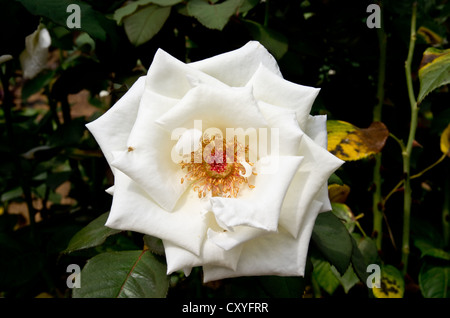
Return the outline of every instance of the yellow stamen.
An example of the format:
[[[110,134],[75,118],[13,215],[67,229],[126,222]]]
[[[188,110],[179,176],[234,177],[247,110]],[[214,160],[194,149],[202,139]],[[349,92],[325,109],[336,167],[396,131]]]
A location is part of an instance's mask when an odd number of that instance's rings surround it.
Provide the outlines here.
[[[182,185],[185,180],[191,181],[194,191],[198,192],[199,199],[206,196],[210,191],[212,196],[233,197],[237,198],[241,185],[248,182],[248,178],[244,175],[249,167],[254,167],[254,163],[248,161],[248,146],[244,148],[238,143],[236,137],[233,141],[218,140],[214,137],[210,138],[206,137],[201,142],[201,146],[196,151],[191,153],[191,162],[180,162],[181,169],[186,169],[187,173],[184,178],[181,178]],[[208,156],[203,157],[204,150],[209,144],[213,143],[208,149],[220,142],[223,142],[221,152],[216,154],[215,152],[217,148],[213,147],[212,153]],[[246,160],[242,162],[242,159],[238,158],[237,154],[245,151]],[[234,149],[232,157],[225,151],[229,149]],[[249,185],[250,190],[256,187],[253,185]],[[195,159],[202,158],[201,162]],[[253,176],[257,173],[252,171]],[[248,163],[247,167],[243,166]]]

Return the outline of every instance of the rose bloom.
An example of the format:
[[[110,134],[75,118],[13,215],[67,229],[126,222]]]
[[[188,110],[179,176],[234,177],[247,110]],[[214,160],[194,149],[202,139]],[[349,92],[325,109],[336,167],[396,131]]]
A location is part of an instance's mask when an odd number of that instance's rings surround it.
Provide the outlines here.
[[[110,110],[87,126],[100,146],[114,174],[114,186],[107,190],[114,198],[106,226],[114,229],[135,231],[163,239],[168,274],[181,270],[188,276],[194,266],[203,266],[203,278],[205,282],[231,277],[264,275],[303,276],[311,233],[318,213],[331,210],[327,187],[327,179],[343,162],[327,151],[326,116],[309,116],[310,109],[320,89],[295,84],[283,79],[276,61],[260,43],[253,41],[239,49],[186,65],[161,49],[157,51],[147,75],[139,78],[129,90]]]

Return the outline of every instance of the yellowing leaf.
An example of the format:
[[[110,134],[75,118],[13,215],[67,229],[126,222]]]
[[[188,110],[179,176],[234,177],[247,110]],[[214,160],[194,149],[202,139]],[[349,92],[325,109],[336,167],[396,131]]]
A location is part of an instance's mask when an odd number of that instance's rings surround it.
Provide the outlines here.
[[[402,298],[404,293],[404,281],[402,275],[398,269],[390,265],[384,265],[381,269],[380,288],[373,287],[373,293],[376,298]]]
[[[418,97],[418,104],[431,92],[437,88],[443,85],[450,83],[450,49],[445,50],[441,50],[433,48],[428,48],[424,53],[420,66],[419,71],[420,89]]]
[[[441,136],[440,143],[440,147],[442,152],[448,156],[450,156],[450,123],[445,130],[443,132]]]
[[[433,45],[438,44],[442,44],[444,40],[442,37],[427,27],[422,26],[417,30],[417,34],[421,35],[428,44]]]
[[[346,200],[350,192],[350,187],[346,185],[332,184],[328,186],[329,197],[331,202],[344,203]]]
[[[359,160],[380,152],[384,145],[389,134],[388,130],[384,124],[380,122],[373,122],[368,128],[362,129],[355,126],[347,122],[341,121],[331,120],[327,122],[328,138],[328,150],[333,154],[342,160],[349,161]]]

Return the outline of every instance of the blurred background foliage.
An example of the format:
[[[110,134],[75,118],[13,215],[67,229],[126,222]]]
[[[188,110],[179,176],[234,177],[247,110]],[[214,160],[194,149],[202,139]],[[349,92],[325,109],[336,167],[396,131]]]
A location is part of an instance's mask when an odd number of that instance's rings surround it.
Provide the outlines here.
[[[95,141],[83,126],[109,109],[148,68],[157,49],[161,48],[182,61],[195,61],[238,48],[250,40],[258,40],[275,56],[285,79],[304,85],[320,87],[321,91],[312,109],[312,114],[327,114],[329,120],[341,120],[363,129],[371,125],[377,98],[377,82],[379,74],[379,30],[366,27],[367,7],[374,1],[358,0],[229,0],[225,1],[179,0],[96,1],[91,0],[0,0],[0,68],[1,72],[0,149],[0,297],[71,297],[72,293],[66,284],[68,264],[85,264],[88,259],[109,251],[143,250],[142,235],[130,232],[94,234],[103,238],[88,248],[66,250],[72,238],[88,224],[109,210],[112,197],[104,192],[113,182],[111,173]],[[353,273],[345,273],[349,263],[342,264],[327,253],[327,247],[318,245],[319,230],[313,235],[308,262],[309,271],[304,279],[241,278],[201,284],[201,271],[197,269],[187,278],[178,274],[170,276],[168,297],[259,296],[328,297],[450,297],[449,213],[449,168],[447,159],[412,181],[412,209],[410,262],[406,275],[402,275],[401,248],[403,208],[402,187],[398,188],[383,205],[384,215],[382,245],[375,249],[372,213],[374,156],[369,154],[358,160],[347,162],[330,181],[334,215],[343,221],[352,237],[346,244],[356,245],[350,255]],[[389,0],[380,2],[383,10],[383,31],[387,37],[387,51],[382,120],[386,128],[381,146],[381,192],[384,199],[403,177],[401,150],[394,138],[406,140],[411,122],[404,66],[409,47],[412,0]],[[423,171],[443,155],[441,136],[450,121],[448,86],[441,85],[426,97],[420,106],[415,145],[411,159],[412,173]],[[447,0],[421,0],[418,5],[417,26],[423,28],[418,32],[412,64],[414,90],[419,93],[418,71],[425,49],[432,47],[443,50],[448,48],[450,4]],[[360,264],[382,263],[384,292],[368,292]],[[28,49],[41,59],[33,64],[38,69],[30,75],[24,62],[25,40],[30,34]],[[80,28],[69,28],[66,23],[72,12],[66,9],[71,4],[78,4],[81,10]],[[47,29],[52,43],[39,42],[39,37],[44,38]],[[325,218],[320,225],[325,228],[334,222]]]

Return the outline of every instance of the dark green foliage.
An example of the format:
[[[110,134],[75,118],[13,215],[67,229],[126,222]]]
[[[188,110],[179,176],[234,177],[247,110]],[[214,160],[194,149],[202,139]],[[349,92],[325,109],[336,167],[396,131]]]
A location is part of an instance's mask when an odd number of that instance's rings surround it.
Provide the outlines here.
[[[43,292],[55,297],[72,297],[72,291],[66,286],[67,264],[80,264],[84,275],[100,286],[107,275],[109,292],[101,293],[91,286],[74,292],[73,296],[122,297],[261,297],[344,296],[373,297],[372,291],[365,286],[369,274],[366,270],[369,264],[383,264],[401,269],[402,209],[401,187],[384,205],[386,229],[381,252],[376,250],[372,228],[373,159],[368,159],[347,163],[330,179],[330,183],[349,185],[351,191],[346,203],[355,215],[364,215],[351,234],[331,211],[319,215],[312,235],[305,277],[245,277],[203,284],[200,269],[195,267],[189,277],[176,273],[167,278],[161,241],[135,233],[112,230],[103,225],[112,199],[104,190],[113,184],[111,172],[95,141],[84,125],[101,114],[117,101],[138,77],[145,74],[157,49],[161,48],[182,61],[195,61],[238,48],[250,40],[259,40],[275,56],[286,79],[299,84],[320,87],[321,91],[312,109],[312,114],[326,114],[328,118],[347,121],[359,127],[369,127],[376,103],[379,54],[377,30],[366,27],[367,6],[375,1],[348,0],[312,1],[200,0],[174,1],[138,1],[137,5],[124,0],[104,1],[82,0],[0,0],[0,56],[11,54],[13,59],[0,64],[1,87],[0,96],[0,297],[35,297]],[[404,297],[450,297],[450,248],[448,219],[450,179],[447,157],[443,162],[411,182],[413,197],[410,262],[405,280]],[[407,56],[412,0],[382,0],[388,52],[387,57],[383,121],[393,135],[406,141],[410,122],[404,67]],[[422,94],[416,142],[411,163],[413,174],[421,171],[440,158],[439,137],[450,121],[448,79],[443,72],[425,76],[440,80]],[[448,49],[450,2],[443,0],[420,0],[418,9],[418,27],[425,26],[446,41],[432,44],[418,34],[413,63],[414,86],[416,94],[420,92],[419,69],[422,55],[428,47],[434,46],[441,50]],[[40,23],[48,29],[52,38],[51,63],[33,79],[23,80],[19,56],[25,47],[25,37],[36,30]],[[385,197],[403,177],[399,146],[390,137],[382,152],[382,193]],[[87,90],[89,103],[97,108],[85,116],[76,116],[69,97]],[[81,29],[69,29],[66,24],[68,4],[79,4],[82,14]],[[68,194],[63,196],[58,189],[65,184],[69,187]],[[107,101],[98,94],[103,90],[111,91]],[[19,205],[22,213],[12,214],[14,205]]]

